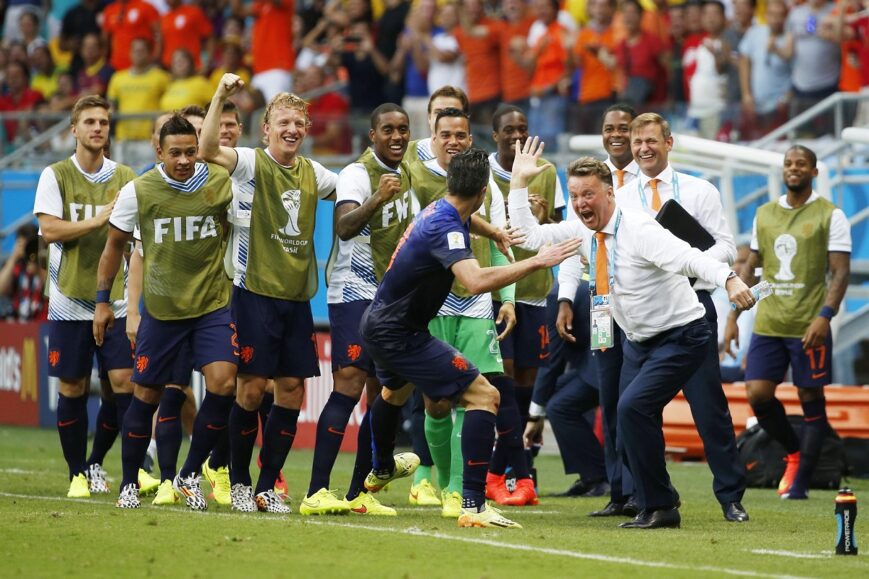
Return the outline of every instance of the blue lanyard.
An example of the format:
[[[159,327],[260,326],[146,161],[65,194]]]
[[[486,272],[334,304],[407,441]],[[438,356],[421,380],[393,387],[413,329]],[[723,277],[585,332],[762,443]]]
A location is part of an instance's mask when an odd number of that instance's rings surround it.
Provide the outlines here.
[[[615,241],[622,216],[621,210],[617,209],[616,219],[613,236],[613,241],[608,249],[608,261],[607,265],[610,291],[614,288],[615,282],[614,278],[615,254],[616,245]],[[596,295],[595,288],[596,288],[595,267],[597,248],[597,239],[594,234],[592,237],[591,248],[589,263],[589,288],[592,295]]]
[[[677,201],[681,203],[679,186],[677,173],[673,170],[673,199]],[[644,210],[648,210],[648,203],[646,200],[644,193],[643,186],[641,183],[641,179],[637,177],[638,190],[639,194],[642,204]]]

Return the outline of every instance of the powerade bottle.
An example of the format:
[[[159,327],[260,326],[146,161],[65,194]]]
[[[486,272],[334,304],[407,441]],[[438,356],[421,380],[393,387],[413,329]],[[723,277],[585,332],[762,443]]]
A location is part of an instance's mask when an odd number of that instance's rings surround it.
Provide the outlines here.
[[[835,500],[835,514],[837,522],[837,534],[836,555],[858,555],[855,532],[855,522],[857,515],[857,500],[850,488],[843,488],[838,493]]]

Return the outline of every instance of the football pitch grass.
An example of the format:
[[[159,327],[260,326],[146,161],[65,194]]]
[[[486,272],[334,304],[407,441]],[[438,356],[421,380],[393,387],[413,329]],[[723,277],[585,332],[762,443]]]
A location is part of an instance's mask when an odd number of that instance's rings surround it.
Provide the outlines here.
[[[752,520],[741,524],[726,522],[711,492],[711,476],[705,464],[670,464],[670,472],[682,498],[682,528],[650,531],[618,529],[617,523],[627,519],[592,519],[586,513],[604,506],[606,499],[546,498],[545,494],[564,490],[574,478],[564,475],[557,456],[542,456],[537,461],[543,497],[538,507],[504,508],[505,513],[525,526],[523,530],[457,529],[455,521],[441,518],[439,509],[407,506],[409,480],[395,482],[380,498],[399,509],[399,517],[304,517],[296,514],[310,475],[312,451],[292,451],[284,470],[290,486],[293,515],[237,514],[212,502],[207,513],[191,513],[184,507],[153,507],[147,497],[139,511],[122,511],[114,507],[120,468],[118,443],[110,452],[105,466],[114,482],[111,495],[97,495],[87,500],[67,499],[65,467],[55,431],[0,426],[0,577],[299,577],[384,578],[487,577],[722,577],[869,577],[869,551],[855,557],[835,556],[834,491],[812,491],[809,501],[781,501],[772,489],[750,489],[743,502]],[[869,480],[850,480],[864,510],[856,525],[859,546],[869,534]],[[333,486],[342,490],[349,480],[353,456],[341,453],[333,473]]]

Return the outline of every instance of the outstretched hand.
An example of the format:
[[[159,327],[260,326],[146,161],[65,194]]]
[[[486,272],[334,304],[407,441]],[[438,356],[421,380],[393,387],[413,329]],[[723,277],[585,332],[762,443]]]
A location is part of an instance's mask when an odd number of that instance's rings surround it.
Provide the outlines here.
[[[540,249],[536,255],[536,259],[541,262],[541,267],[553,267],[559,264],[566,259],[576,254],[582,242],[581,238],[574,238],[565,240],[554,245],[547,245]]]
[[[524,146],[518,139],[515,144],[515,154],[511,176],[511,189],[520,189],[526,187],[529,181],[552,166],[548,163],[538,164],[544,149],[544,143],[536,136],[526,139]]]

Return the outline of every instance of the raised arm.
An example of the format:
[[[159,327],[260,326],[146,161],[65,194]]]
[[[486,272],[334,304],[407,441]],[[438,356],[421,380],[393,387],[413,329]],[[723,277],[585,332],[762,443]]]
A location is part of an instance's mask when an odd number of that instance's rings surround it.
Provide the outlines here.
[[[231,73],[225,73],[222,77],[214,94],[201,130],[199,149],[200,157],[207,161],[221,165],[231,173],[235,170],[238,156],[234,148],[220,145],[220,119],[224,105],[229,97],[241,91],[244,87],[244,83],[239,76]]]

